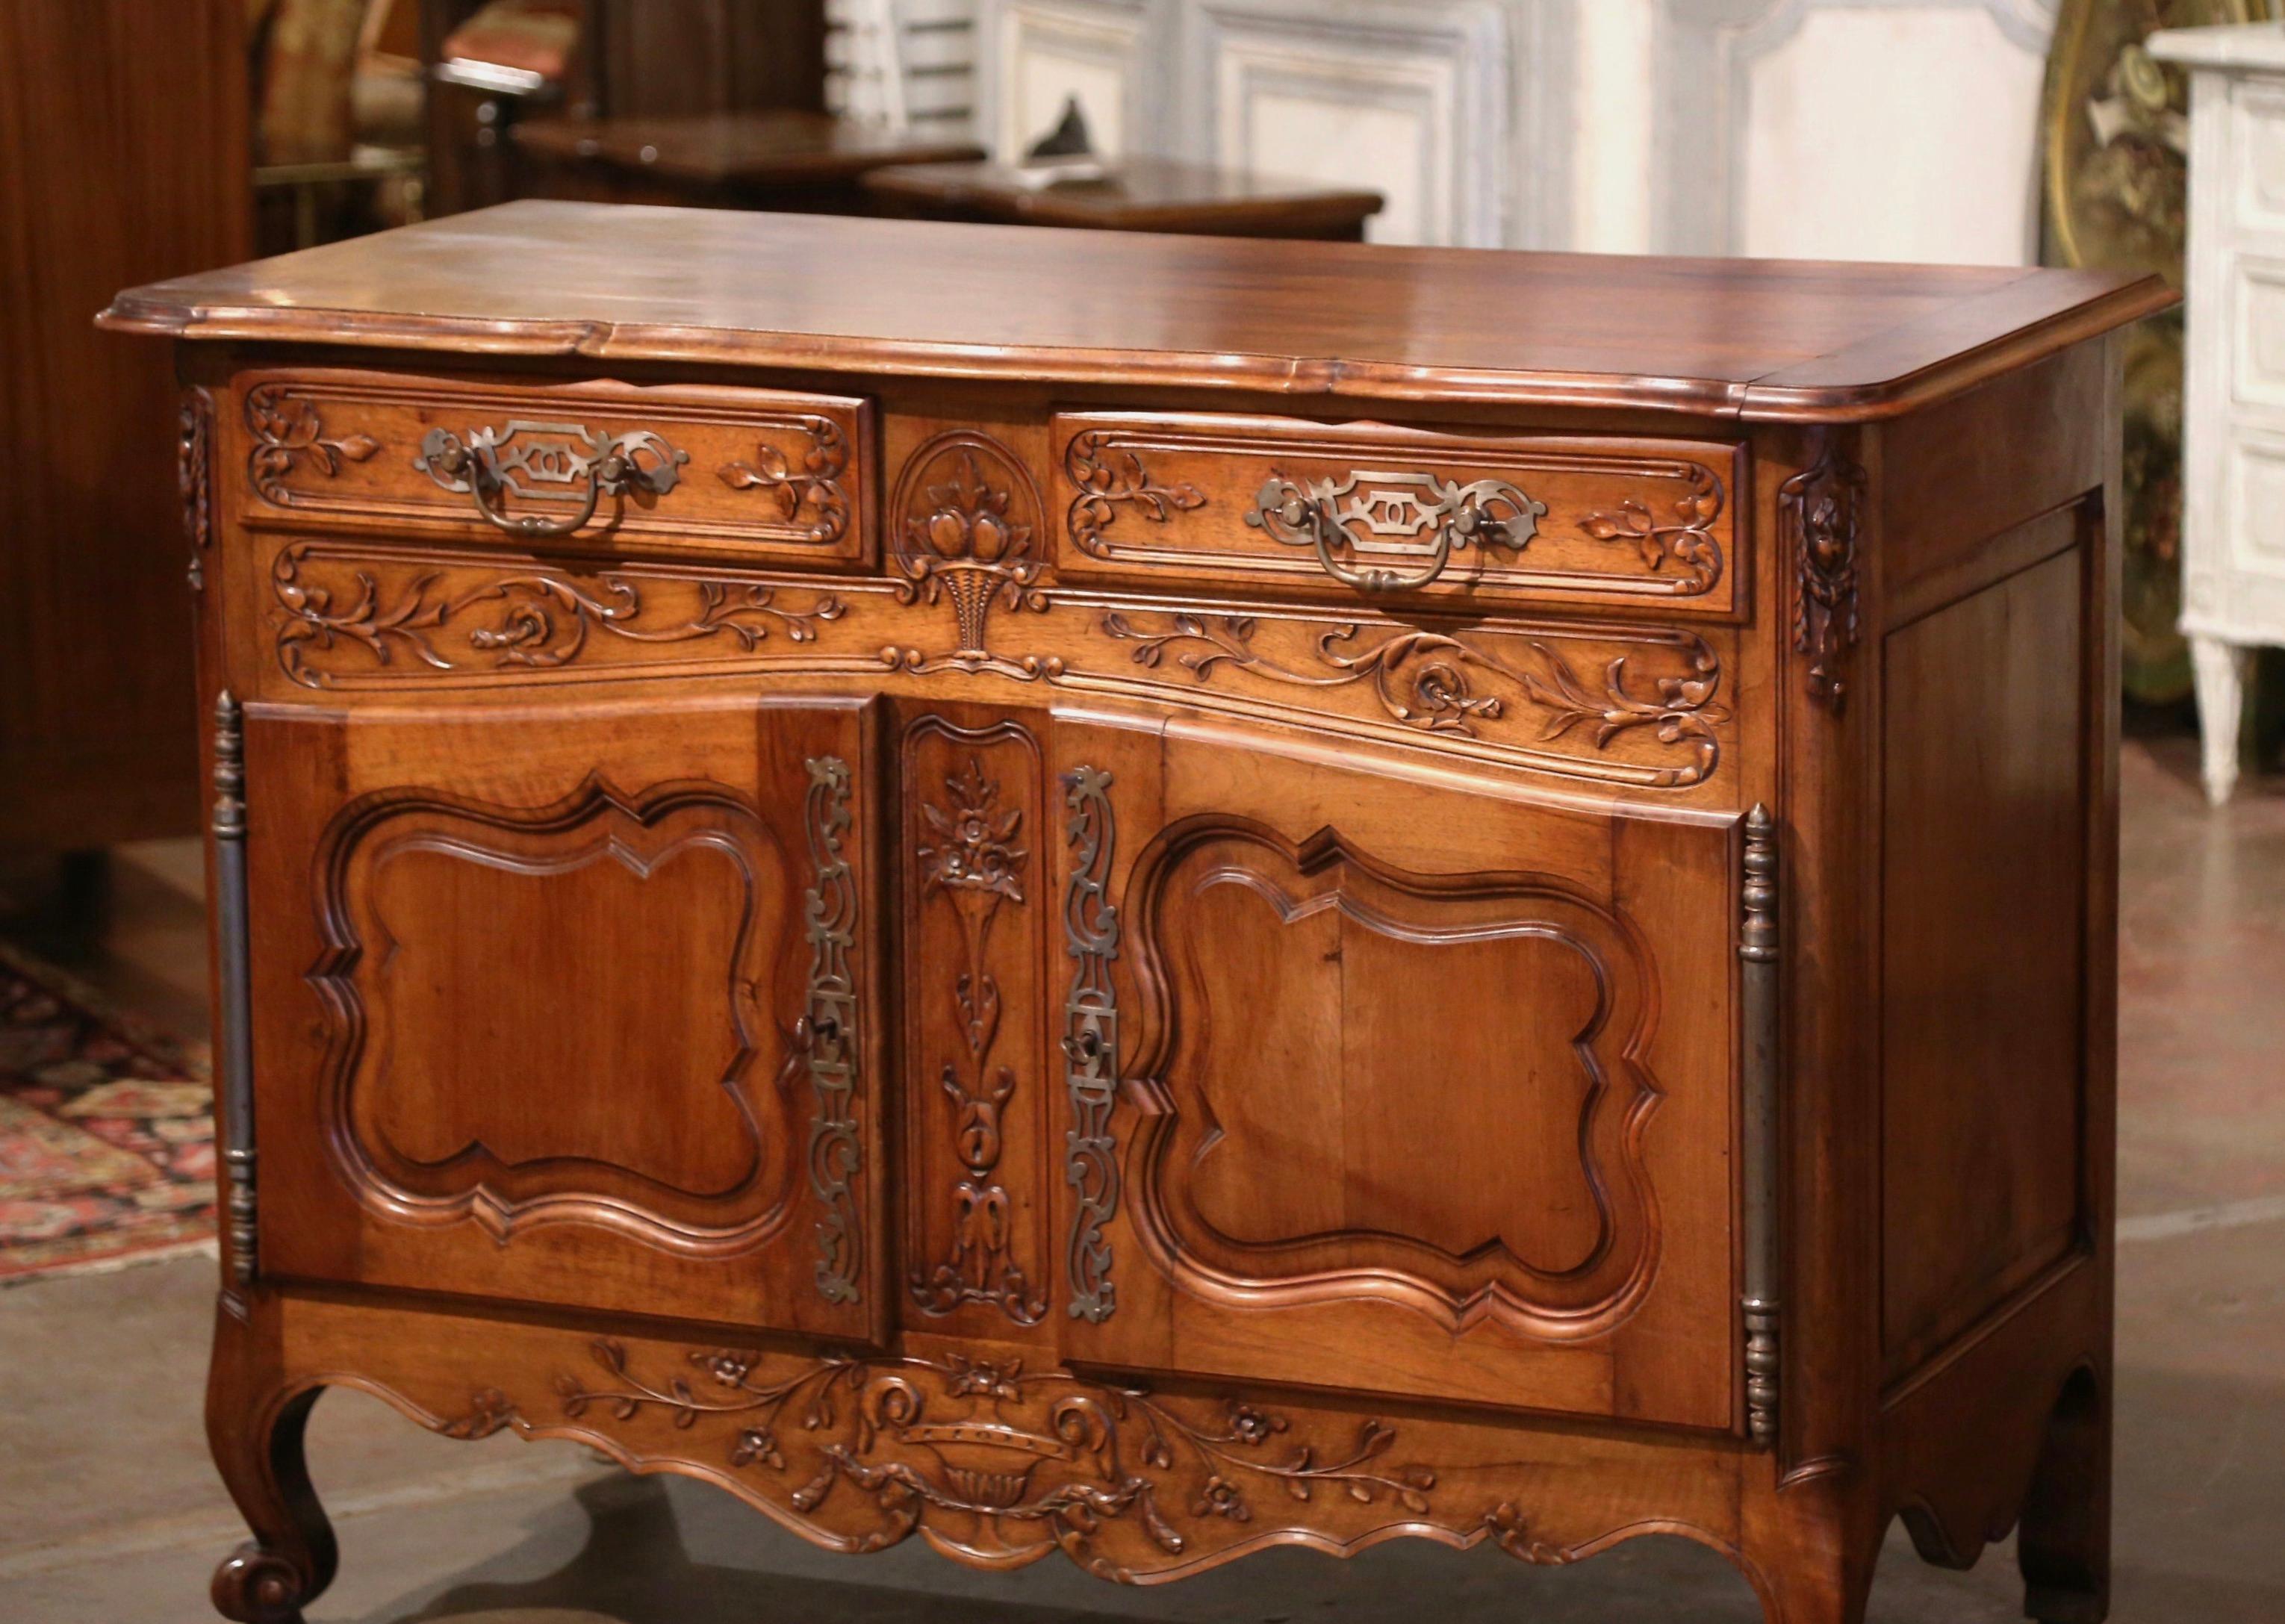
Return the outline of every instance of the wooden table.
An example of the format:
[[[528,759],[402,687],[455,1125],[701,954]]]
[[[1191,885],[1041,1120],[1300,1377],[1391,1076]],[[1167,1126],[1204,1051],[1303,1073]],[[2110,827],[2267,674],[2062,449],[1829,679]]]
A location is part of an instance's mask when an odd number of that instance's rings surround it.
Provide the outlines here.
[[[825,208],[852,212],[865,207],[859,183],[868,171],[883,166],[972,160],[984,152],[972,142],[891,132],[876,125],[818,113],[789,111],[719,113],[687,117],[551,118],[518,122],[512,130],[529,192],[535,195],[599,201],[675,203],[752,208]]]
[[[1023,167],[993,162],[902,164],[874,170],[864,177],[864,188],[885,213],[924,217],[1068,227],[1215,235],[1357,240],[1385,202],[1379,194],[1164,159],[1135,156],[1117,161],[1105,179],[1039,186]]]
[[[1701,1540],[1739,1565],[1777,1624],[1857,1624],[1888,1521],[1951,1562],[2014,1525],[2035,1619],[2093,1624],[2107,1606],[2111,1384],[2120,326],[2171,302],[2161,284],[2109,273],[1489,254],[526,202],[123,294],[107,323],[184,342],[208,744],[226,1232],[208,1416],[218,1465],[255,1534],[216,1581],[230,1617],[282,1624],[328,1581],[334,1549],[302,1464],[302,1424],[320,1390],[354,1385],[444,1434],[567,1438],[719,1485],[826,1547],[866,1551],[917,1533],[958,1560],[1005,1567],[1058,1550],[1108,1578],[1172,1578],[1279,1543],[1347,1553],[1402,1534],[1563,1562],[1652,1531]]]

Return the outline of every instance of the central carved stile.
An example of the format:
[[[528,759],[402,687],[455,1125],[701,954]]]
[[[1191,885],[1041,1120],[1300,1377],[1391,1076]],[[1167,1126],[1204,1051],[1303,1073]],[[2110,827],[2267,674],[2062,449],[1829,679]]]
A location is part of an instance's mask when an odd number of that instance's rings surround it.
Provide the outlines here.
[[[966,1302],[994,1305],[1018,1324],[1036,1324],[1046,1313],[1046,1299],[1035,1291],[1011,1252],[1011,1198],[997,1175],[1004,1148],[1003,1112],[1017,1091],[1017,1079],[1010,1066],[991,1063],[1002,1016],[1001,990],[986,957],[993,927],[1003,905],[1025,906],[1021,808],[1002,809],[997,783],[986,776],[981,754],[970,753],[964,766],[944,780],[949,804],[920,803],[933,843],[917,849],[923,898],[948,906],[958,919],[962,949],[952,993],[966,1063],[946,1063],[939,1079],[956,1112],[955,1144],[964,1172],[955,1189],[957,1218],[952,1251],[931,1269],[915,1270],[909,1283],[915,1300],[930,1314],[947,1314]]]

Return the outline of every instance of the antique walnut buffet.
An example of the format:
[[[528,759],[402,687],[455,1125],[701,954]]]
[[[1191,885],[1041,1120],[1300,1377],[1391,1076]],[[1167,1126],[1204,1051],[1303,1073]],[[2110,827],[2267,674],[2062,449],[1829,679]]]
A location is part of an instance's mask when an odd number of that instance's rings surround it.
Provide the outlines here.
[[[216,1461],[255,1534],[215,1581],[231,1618],[292,1620],[334,1567],[300,1438],[324,1386],[365,1389],[440,1432],[561,1437],[718,1484],[815,1542],[863,1551],[917,1534],[960,1561],[1012,1567],[1056,1549],[1104,1577],[1157,1581],[1283,1542],[1343,1554],[1405,1534],[1560,1564],[1645,1533],[1686,1535],[1728,1555],[1782,1624],[1860,1620],[1882,1530],[1900,1513],[1927,1557],[1963,1565],[2015,1524],[2034,1617],[2088,1624],[2106,1611],[2111,1350],[2117,331],[2167,295],[2112,274],[1480,255],[530,202],[122,294],[109,326],[181,337],[183,491],[200,588],[228,1215],[208,1416]]]

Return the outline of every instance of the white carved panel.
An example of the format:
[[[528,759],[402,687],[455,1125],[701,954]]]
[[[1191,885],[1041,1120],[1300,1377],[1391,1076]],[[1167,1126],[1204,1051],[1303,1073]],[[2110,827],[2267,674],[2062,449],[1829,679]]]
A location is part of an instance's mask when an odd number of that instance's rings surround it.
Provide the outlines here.
[[[2235,341],[2232,356],[2233,394],[2237,404],[2285,412],[2285,261],[2248,255],[2234,261],[2233,297]]]
[[[981,135],[1000,156],[1012,160],[1058,123],[1068,101],[1076,99],[1088,123],[1095,150],[1107,155],[1165,152],[1171,116],[1165,71],[1166,7],[1161,0],[988,0],[983,20],[985,47],[979,67],[979,91],[990,118]]]
[[[1204,98],[1184,122],[1193,133],[1211,135],[1213,146],[1197,155],[1213,162],[1343,184],[1365,184],[1383,192],[1389,206],[1368,231],[1374,240],[1496,246],[1508,242],[1514,138],[1519,116],[1512,59],[1526,10],[1496,0],[1412,0],[1331,7],[1287,0],[1192,0],[1184,9],[1190,43],[1189,84]]]
[[[1556,247],[1567,241],[1575,0],[983,0],[984,97],[996,147],[1013,154],[1055,119],[1066,95],[1079,96],[1101,151],[1156,153],[1338,185],[1366,185],[1385,193],[1388,208],[1368,230],[1377,240]]]
[[[1380,240],[1641,251],[2024,263],[2037,245],[2037,112],[2057,0],[980,0],[982,129],[1004,154],[1021,150],[1078,95],[1103,149],[1159,153],[1382,190],[1389,206],[1370,233]]]
[[[1378,241],[1477,247],[1559,247],[1570,238],[1570,87],[1576,49],[1569,0],[1176,0],[1188,44],[1184,130],[1212,144],[1183,154],[1217,163],[1378,190],[1388,205],[1365,231]]]
[[[2229,566],[2238,572],[2285,583],[2285,434],[2241,428],[2234,432],[2228,453],[2226,534],[2230,544]]]
[[[2236,206],[2237,224],[2250,231],[2285,233],[2285,86],[2265,81],[2242,81],[2236,83],[2231,99],[2232,137],[2240,154]]]
[[[1658,132],[1652,158],[1653,247],[1668,251],[1808,257],[2024,263],[2035,255],[2037,115],[2056,0],[1655,0],[1653,52]]]

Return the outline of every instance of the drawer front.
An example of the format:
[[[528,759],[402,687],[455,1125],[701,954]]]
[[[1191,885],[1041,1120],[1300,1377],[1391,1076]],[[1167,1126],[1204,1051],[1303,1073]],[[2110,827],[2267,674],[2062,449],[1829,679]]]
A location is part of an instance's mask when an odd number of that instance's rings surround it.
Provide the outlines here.
[[[874,557],[864,495],[871,487],[872,425],[868,403],[853,397],[701,387],[649,388],[608,381],[524,388],[344,371],[308,371],[241,378],[245,469],[239,512],[249,523],[428,528],[528,544],[746,557],[825,568],[861,568]]]
[[[1325,426],[1292,420],[1169,414],[1064,414],[1055,420],[1053,443],[1064,512],[1056,563],[1060,577],[1168,586],[1258,582],[1317,597],[1480,605],[1647,603],[1712,617],[1738,613],[1744,570],[1735,512],[1746,452],[1730,443],[1597,437],[1461,435],[1371,425]]]
[[[1009,682],[1284,723],[1604,788],[1734,794],[1733,756],[1743,734],[1737,693],[1739,635],[1731,626],[1635,624],[1599,617],[1511,618],[1491,625],[1235,601],[1197,609],[1129,594],[1058,588],[1027,608],[987,598],[972,584],[1009,577],[945,571],[938,601],[891,582],[630,561],[591,569],[552,558],[370,538],[278,537],[253,561],[261,595],[247,599],[257,692],[281,700],[311,689],[344,696],[732,672],[772,681],[872,679],[985,700]],[[963,654],[959,618],[982,608],[985,647]]]

